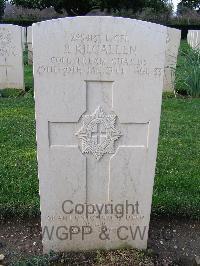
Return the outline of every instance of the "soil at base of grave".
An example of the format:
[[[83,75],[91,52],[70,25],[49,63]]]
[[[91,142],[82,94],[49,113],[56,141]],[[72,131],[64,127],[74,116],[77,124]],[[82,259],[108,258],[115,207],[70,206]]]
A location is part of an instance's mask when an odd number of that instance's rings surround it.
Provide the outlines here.
[[[200,256],[200,222],[187,219],[176,219],[161,217],[152,217],[150,225],[148,247],[149,260],[145,263],[143,259],[138,258],[138,253],[131,249],[123,251],[103,251],[100,260],[102,265],[165,265],[176,265],[187,266],[198,265],[196,257]],[[40,221],[40,217],[39,218],[20,220],[16,219],[8,219],[5,221],[0,221],[0,254],[5,254],[5,259],[0,264],[3,265],[10,265],[14,262],[36,256],[42,255],[42,247]],[[66,253],[62,264],[59,265],[98,265],[96,259],[97,255],[94,250],[90,252]],[[59,264],[54,263],[50,265],[57,265]],[[113,264],[113,257],[115,262]]]

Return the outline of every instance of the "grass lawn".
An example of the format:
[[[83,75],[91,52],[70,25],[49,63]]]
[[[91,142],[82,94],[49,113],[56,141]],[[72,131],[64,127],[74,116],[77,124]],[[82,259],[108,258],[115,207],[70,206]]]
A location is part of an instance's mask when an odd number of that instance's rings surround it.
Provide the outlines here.
[[[178,215],[178,214],[191,216],[200,218],[200,124],[199,120],[200,116],[200,99],[163,99],[161,122],[159,142],[155,182],[153,198],[153,210],[157,213],[173,214]]]
[[[38,189],[37,170],[36,149],[35,132],[34,109],[34,102],[32,97],[24,98],[26,97],[19,97],[17,98],[4,98],[0,99],[0,163],[0,214],[16,213],[26,213],[30,211],[31,215],[34,211],[38,211],[39,204]]]
[[[200,218],[200,125],[199,121],[200,115],[200,99],[179,99],[172,98],[163,100],[161,123],[156,174],[153,199],[153,212],[156,214],[183,215]],[[31,215],[39,213],[39,201],[36,152],[35,130],[34,109],[34,100],[30,92],[23,96],[6,98],[0,98],[0,201],[0,214],[5,215],[14,214]],[[32,88],[32,69],[29,65],[25,67],[26,88]]]

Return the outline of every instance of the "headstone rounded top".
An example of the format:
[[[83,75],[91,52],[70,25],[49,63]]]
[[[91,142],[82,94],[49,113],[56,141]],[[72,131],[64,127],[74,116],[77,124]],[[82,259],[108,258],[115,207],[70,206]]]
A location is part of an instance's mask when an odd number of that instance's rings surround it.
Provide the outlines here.
[[[101,21],[105,21],[111,23],[124,22],[128,23],[133,24],[133,23],[137,25],[138,24],[147,27],[151,26],[156,28],[159,30],[164,30],[168,27],[159,24],[145,21],[141,20],[134,19],[121,17],[105,16],[77,16],[73,17],[67,17],[55,19],[48,20],[35,23],[32,25],[45,25],[49,23],[54,23],[65,22],[69,22],[78,21],[76,22],[83,21],[94,22],[99,20],[101,23]]]

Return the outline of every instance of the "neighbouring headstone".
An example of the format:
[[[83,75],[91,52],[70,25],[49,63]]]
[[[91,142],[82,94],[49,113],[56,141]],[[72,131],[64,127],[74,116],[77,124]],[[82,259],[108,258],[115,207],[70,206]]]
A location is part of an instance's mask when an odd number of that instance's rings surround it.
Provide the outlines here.
[[[0,24],[0,89],[10,88],[23,89],[24,89],[24,74],[23,61],[22,38],[22,31],[20,26],[12,25]]]
[[[22,43],[23,51],[25,51],[26,43],[26,28],[24,27],[21,28],[22,32]]]
[[[200,49],[200,30],[190,30],[188,31],[187,40],[189,45],[194,49]]]
[[[178,54],[181,38],[181,31],[173,28],[167,28],[167,39],[166,54],[166,58],[164,76],[164,91],[174,91],[175,73],[177,61]]]
[[[116,248],[128,246],[144,249],[147,247],[147,243],[155,169],[162,97],[167,31],[166,27],[159,25],[130,19],[107,17],[74,17],[42,22],[33,25],[33,52],[36,112],[38,160],[40,187],[41,212],[44,252],[102,248]]]
[[[27,27],[27,39],[28,55],[28,64],[32,65],[33,63],[33,55],[32,40],[32,26],[28,26],[30,27]]]

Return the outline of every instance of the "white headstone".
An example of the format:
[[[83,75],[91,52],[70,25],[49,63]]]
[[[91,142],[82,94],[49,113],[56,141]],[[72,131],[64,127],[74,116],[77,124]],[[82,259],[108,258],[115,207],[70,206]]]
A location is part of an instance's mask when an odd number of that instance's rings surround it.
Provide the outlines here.
[[[188,31],[187,40],[189,45],[194,49],[200,49],[200,30],[190,30]]]
[[[165,68],[164,79],[164,91],[172,91],[174,90],[175,74],[176,67],[178,54],[181,38],[181,31],[173,28],[167,28],[167,37],[166,56]]]
[[[22,43],[23,51],[25,51],[26,39],[26,28],[24,27],[20,28],[22,29]]]
[[[191,46],[191,36],[192,34],[191,30],[189,30],[187,36],[187,41],[190,46]]]
[[[33,56],[32,41],[32,26],[28,26],[30,27],[27,27],[27,38],[28,54],[28,64],[31,64],[29,65],[33,64]]]
[[[24,89],[24,74],[23,61],[22,38],[22,31],[20,26],[12,25],[0,24],[0,89],[9,88]]]
[[[39,176],[40,184],[41,214],[43,233],[43,244],[45,253],[51,250],[58,251],[103,248],[115,248],[125,246],[130,246],[143,249],[147,248],[147,242],[157,150],[163,83],[167,31],[166,27],[150,23],[130,19],[107,17],[76,17],[60,19],[38,23],[33,26],[34,75],[36,110]],[[48,238],[47,230],[53,233]]]

